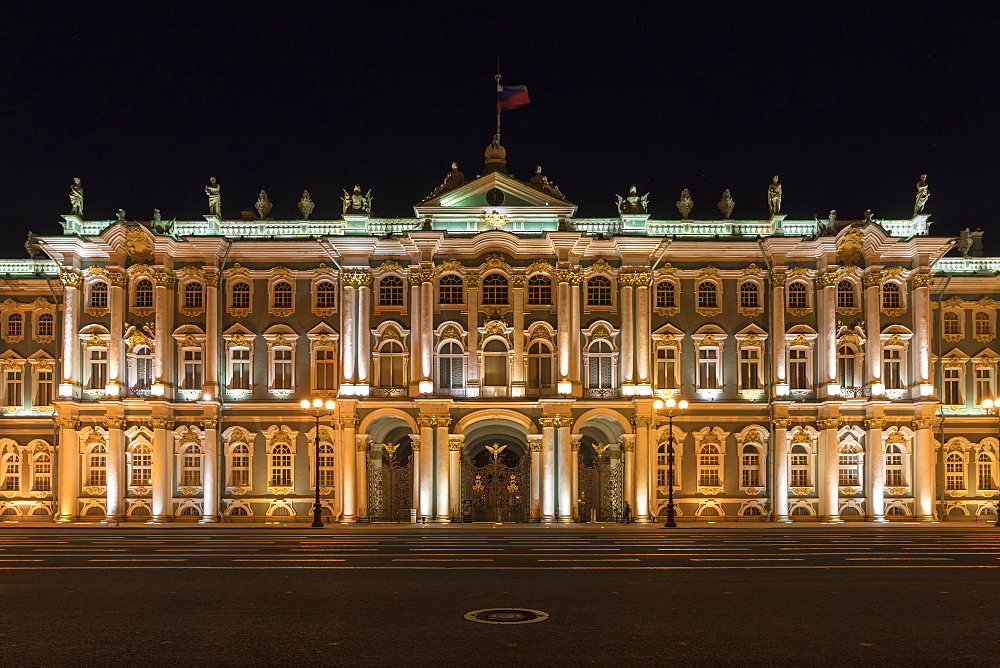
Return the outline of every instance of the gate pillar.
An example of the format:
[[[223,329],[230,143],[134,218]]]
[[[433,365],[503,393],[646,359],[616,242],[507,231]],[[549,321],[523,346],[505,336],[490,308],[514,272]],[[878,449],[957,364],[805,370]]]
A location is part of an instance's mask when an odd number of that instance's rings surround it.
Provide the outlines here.
[[[438,416],[436,420],[437,436],[435,445],[437,453],[437,491],[435,521],[441,523],[449,523],[451,519],[451,485],[450,481],[451,475],[450,450],[448,429],[452,419],[447,416]]]
[[[452,521],[461,521],[461,459],[464,442],[464,436],[460,435],[449,435],[448,440],[449,482],[451,517]]]
[[[530,468],[530,521],[535,522],[541,521],[541,476],[542,434],[530,434],[527,436],[531,461]]]
[[[572,494],[571,502],[572,514],[572,520],[578,522],[584,520],[579,515],[579,502],[580,498],[579,489],[579,479],[580,451],[582,435],[575,433],[572,437],[572,467],[571,480],[572,486],[571,490]]]

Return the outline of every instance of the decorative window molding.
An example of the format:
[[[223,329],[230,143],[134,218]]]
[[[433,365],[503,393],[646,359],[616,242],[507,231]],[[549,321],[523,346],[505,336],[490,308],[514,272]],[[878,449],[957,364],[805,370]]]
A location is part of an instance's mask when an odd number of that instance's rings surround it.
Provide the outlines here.
[[[268,391],[274,396],[281,399],[288,398],[294,391],[296,385],[295,376],[295,351],[298,335],[289,327],[285,325],[275,325],[267,330],[262,336],[267,341],[268,355]]]
[[[399,397],[408,395],[408,385],[409,350],[407,345],[409,330],[403,329],[399,323],[387,320],[381,323],[378,328],[370,332],[377,338],[373,351],[373,361],[375,385],[372,389],[373,396],[395,396]]]
[[[587,395],[593,398],[613,398],[619,385],[618,379],[619,351],[614,343],[619,333],[608,321],[598,321],[582,332],[585,338],[584,349],[584,373]]]
[[[946,341],[953,342],[957,342],[965,337],[964,329],[965,321],[965,310],[960,307],[961,302],[961,298],[957,298],[959,302],[959,307],[947,306],[942,309],[942,325],[943,337]]]
[[[83,351],[83,368],[84,387],[88,396],[95,398],[104,396],[108,380],[108,352],[110,345],[110,335],[104,327],[99,325],[91,325],[83,329],[80,334]]]
[[[658,443],[656,465],[657,487],[664,491],[672,483],[675,492],[680,490],[682,486],[682,463],[684,455],[684,445],[688,435],[676,423],[673,428],[674,470],[674,481],[669,481],[669,472],[670,464],[668,454],[671,434],[669,424],[664,424],[658,429],[656,438]],[[627,443],[626,448],[630,445],[635,446],[631,443]]]
[[[759,279],[753,278],[745,278],[739,282],[738,293],[739,291],[739,301],[738,310],[743,317],[752,318],[758,318],[763,311],[763,303],[762,298],[763,288],[763,284]]]
[[[986,349],[972,359],[974,372],[974,406],[980,406],[983,400],[997,398],[997,372],[999,355],[990,349]]]
[[[226,472],[225,485],[229,493],[239,495],[246,494],[253,486],[252,477],[255,433],[251,432],[245,428],[237,426],[228,428],[222,435],[226,456]]]
[[[244,398],[253,393],[253,346],[256,335],[240,325],[235,325],[222,335],[225,342],[226,362],[225,387],[228,395],[238,398]]]
[[[739,388],[742,396],[753,401],[760,400],[764,395],[764,377],[765,345],[768,335],[764,330],[755,325],[750,325],[736,334],[739,363]]]
[[[786,285],[785,291],[786,295],[786,309],[788,314],[797,317],[803,317],[809,315],[812,311],[812,299],[808,284],[805,280],[790,280]]]
[[[1,403],[5,413],[14,413],[22,410],[25,405],[25,366],[28,361],[9,350],[0,355],[0,393],[2,397]]]
[[[55,360],[43,351],[38,351],[29,357],[28,361],[31,365],[32,388],[31,405],[33,410],[46,414],[54,413],[52,402],[55,397]]]
[[[614,286],[614,282],[610,276],[601,274],[591,276],[586,279],[585,289],[586,293],[585,300],[585,311],[600,310],[609,310],[614,308],[615,302],[614,295],[615,291]]]
[[[510,303],[510,295],[509,280],[508,276],[498,271],[494,271],[483,276],[480,282],[480,301],[483,306],[508,306]]]
[[[435,386],[437,394],[452,395],[463,395],[466,385],[467,354],[463,343],[465,335],[458,323],[443,323],[439,328],[437,334],[439,340],[436,350],[435,379]]]
[[[400,273],[390,273],[375,277],[377,284],[377,297],[375,311],[377,313],[384,310],[399,311],[406,311],[408,304],[408,296],[404,281]]]
[[[712,266],[708,266],[703,268],[694,281],[696,313],[705,317],[713,317],[718,315],[722,312],[723,294],[723,283],[718,269]]]
[[[812,493],[814,487],[815,439],[817,435],[812,428],[799,428],[790,434],[789,449],[789,464],[788,468],[789,474],[789,485],[791,493],[796,496],[804,496]]]
[[[463,277],[458,273],[446,273],[438,277],[438,284],[437,288],[438,294],[438,305],[444,307],[459,307],[464,306],[465,300],[465,283]]]
[[[154,301],[154,287],[153,276],[141,273],[132,276],[130,290],[131,297],[129,307],[129,311],[135,315],[141,317],[147,317],[155,312]]]
[[[268,312],[276,317],[285,318],[289,316],[295,311],[296,289],[296,281],[292,272],[287,267],[279,266],[272,268],[268,282],[269,294],[269,307]]]
[[[312,391],[323,396],[336,395],[339,386],[340,372],[339,347],[339,334],[328,325],[322,322],[305,334],[309,341],[311,384]]]
[[[698,330],[692,337],[696,349],[697,365],[697,375],[696,380],[698,392],[714,397],[720,395],[724,387],[723,364],[723,346],[727,335],[719,328],[713,325],[708,325]]]
[[[982,343],[986,343],[994,341],[996,337],[996,324],[997,312],[995,308],[983,308],[983,301],[988,298],[978,301],[976,306],[972,312],[972,329],[975,340]],[[993,300],[988,300],[994,304]]]
[[[205,311],[206,289],[204,279],[199,278],[184,280],[180,286],[180,303],[179,312],[188,317],[196,317],[202,315]]]
[[[859,286],[854,280],[842,277],[836,284],[836,314],[846,316],[853,316],[860,313]]]
[[[278,426],[273,425],[267,429],[262,431],[265,437],[265,453],[267,457],[267,484],[268,492],[273,494],[284,495],[290,494],[294,489],[294,460],[296,449],[298,432],[291,429],[285,425]]]
[[[187,400],[197,400],[202,398],[205,374],[206,352],[206,335],[195,325],[185,325],[176,329],[173,334],[177,351],[177,387],[182,397]]]
[[[735,435],[740,454],[740,475],[739,479],[740,489],[748,495],[758,494],[766,491],[767,485],[767,453],[768,431],[764,426],[750,425]]]
[[[713,496],[720,494],[724,488],[726,443],[729,433],[718,427],[705,427],[700,430],[694,432],[697,471],[696,476],[698,493]]]
[[[249,270],[237,263],[226,271],[226,310],[233,318],[245,318],[251,313],[254,300],[254,281],[250,274]]]
[[[681,383],[681,343],[685,334],[669,323],[659,329],[653,336],[654,359],[653,382],[657,393],[666,396],[680,391]]]
[[[880,301],[882,314],[892,317],[897,317],[906,313],[905,288],[901,281],[893,280],[887,280],[882,283]]]
[[[527,281],[527,289],[526,306],[551,306],[553,302],[553,284],[551,276],[547,273],[537,272],[528,276]]]
[[[895,399],[901,398],[907,387],[907,351],[912,332],[900,325],[888,325],[880,334],[883,361],[882,382],[886,389],[886,396]]]

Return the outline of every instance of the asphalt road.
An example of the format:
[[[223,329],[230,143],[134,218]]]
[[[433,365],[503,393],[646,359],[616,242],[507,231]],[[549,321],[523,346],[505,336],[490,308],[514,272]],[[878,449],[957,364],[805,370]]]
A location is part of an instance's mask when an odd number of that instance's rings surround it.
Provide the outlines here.
[[[853,525],[776,528],[707,528],[666,530],[655,527],[392,526],[211,528],[173,527],[83,528],[57,527],[0,529],[0,665],[261,666],[344,665],[391,666],[748,666],[1000,666],[1000,641],[994,629],[1000,619],[1000,531],[990,526],[960,528]],[[488,608],[523,608],[548,614],[542,622],[503,625],[470,622],[465,613]]]

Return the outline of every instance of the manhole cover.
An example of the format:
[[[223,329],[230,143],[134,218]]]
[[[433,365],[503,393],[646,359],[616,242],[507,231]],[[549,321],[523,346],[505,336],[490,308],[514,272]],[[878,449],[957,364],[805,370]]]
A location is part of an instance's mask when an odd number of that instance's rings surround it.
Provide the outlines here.
[[[464,618],[475,622],[493,624],[520,624],[544,621],[550,616],[546,613],[538,610],[510,608],[494,608],[473,611],[465,614]]]

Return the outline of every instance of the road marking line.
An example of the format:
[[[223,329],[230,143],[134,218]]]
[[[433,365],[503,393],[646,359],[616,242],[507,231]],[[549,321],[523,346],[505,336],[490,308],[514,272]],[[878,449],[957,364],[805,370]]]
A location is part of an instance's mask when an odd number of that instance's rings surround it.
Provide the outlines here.
[[[432,566],[376,565],[366,566],[352,565],[332,566],[284,566],[289,570],[495,570],[641,570],[882,570],[897,569],[915,570],[1000,569],[1000,565],[770,565],[753,566],[749,565],[661,566],[633,565],[581,566]],[[0,566],[0,571],[49,570],[235,570],[278,570],[283,567],[267,566],[236,566],[228,565],[137,565],[51,566],[44,565]]]
[[[379,548],[354,548],[332,547],[328,548],[312,547],[307,548],[290,548],[290,552],[301,551],[314,551],[318,550],[341,551],[377,551]]]
[[[66,551],[79,552],[124,552],[128,550],[128,548],[38,548],[31,550],[34,552],[62,552]]]
[[[581,552],[582,551],[620,551],[622,548],[610,548],[592,547],[582,548]],[[548,551],[565,550],[567,547],[557,547],[555,548],[532,548],[531,552],[532,551]]]
[[[0,559],[0,563],[17,562],[42,562],[46,560],[42,559]]]
[[[728,562],[739,561],[757,562],[764,561],[803,561],[806,559],[800,558],[691,558],[690,561],[695,562],[717,562],[724,561]]]
[[[493,562],[493,559],[441,559],[419,558],[400,558],[398,559],[392,559],[393,562]]]
[[[301,563],[330,562],[343,562],[347,560],[343,559],[330,559],[326,558],[318,559],[268,559],[263,557],[258,559],[231,559],[232,562],[248,562],[257,563],[265,561],[273,561],[283,563]]]
[[[619,558],[621,559],[536,559],[537,562],[637,562],[641,560],[639,559]]]
[[[502,551],[506,548],[499,547],[493,548],[488,547],[482,548],[470,548],[466,549],[460,548],[443,547],[441,548],[406,548],[410,551],[485,551]]]
[[[125,558],[121,559],[89,559],[86,561],[91,562],[113,563],[122,562],[184,562],[188,559],[166,559],[168,558],[160,559],[144,559],[140,558],[132,559]]]
[[[153,551],[160,552],[213,552],[217,550],[210,548],[158,548]],[[220,546],[219,549],[226,550],[230,552],[258,552],[261,550],[255,549],[234,550],[226,546]]]
[[[939,561],[944,560],[952,561],[955,559],[943,557],[845,557],[845,561],[883,561],[890,560],[894,561],[903,560],[919,560],[923,561],[928,560],[935,560]]]

